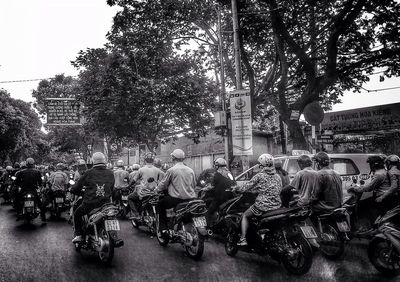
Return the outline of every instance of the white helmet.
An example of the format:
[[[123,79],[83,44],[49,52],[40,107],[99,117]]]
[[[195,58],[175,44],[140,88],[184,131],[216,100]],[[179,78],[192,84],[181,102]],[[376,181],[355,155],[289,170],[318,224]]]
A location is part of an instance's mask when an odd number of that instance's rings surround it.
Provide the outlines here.
[[[227,163],[225,159],[223,158],[218,158],[214,161],[214,165],[220,167],[227,166]]]
[[[118,166],[116,167],[124,167],[124,163],[123,160],[118,160],[116,165]]]
[[[268,154],[263,154],[259,156],[258,161],[262,166],[267,167],[273,167],[274,165],[274,159],[272,155]]]
[[[185,159],[185,154],[183,150],[179,149],[175,149],[171,154],[172,157],[176,159],[183,159],[181,160]]]
[[[133,164],[132,166],[132,170],[139,170],[140,169],[140,165],[138,164]]]
[[[106,164],[106,159],[104,154],[100,152],[95,152],[92,157],[93,161],[93,163],[94,165],[99,164]]]

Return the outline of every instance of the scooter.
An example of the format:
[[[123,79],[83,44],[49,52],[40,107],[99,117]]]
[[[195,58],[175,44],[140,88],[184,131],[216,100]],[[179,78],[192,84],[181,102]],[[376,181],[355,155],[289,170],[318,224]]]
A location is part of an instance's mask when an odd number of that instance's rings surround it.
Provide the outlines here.
[[[19,216],[24,219],[24,223],[26,224],[30,224],[32,220],[36,218],[39,214],[39,211],[34,193],[28,192],[23,195],[22,202],[22,214]]]
[[[131,219],[132,225],[133,227],[138,228],[140,227],[138,226],[143,226],[147,227],[151,234],[155,234],[156,232],[156,206],[159,200],[159,195],[157,194],[152,194],[154,195],[149,195],[144,197],[141,201],[141,205],[138,211],[139,212],[139,216]]]
[[[204,250],[204,241],[207,235],[207,224],[205,215],[207,211],[204,201],[195,199],[197,200],[190,200],[178,204],[175,208],[167,209],[167,225],[168,229],[166,233],[160,231],[159,214],[157,209],[156,212],[156,234],[158,242],[162,246],[166,246],[170,243],[179,243],[184,247],[188,256],[196,260],[200,259],[202,257]],[[156,209],[158,201],[152,203]]]
[[[85,235],[82,242],[75,243],[75,249],[78,253],[82,250],[91,251],[97,253],[101,261],[106,264],[110,264],[114,256],[114,249],[121,247],[125,244],[120,238],[119,240],[117,233],[120,229],[119,221],[116,217],[119,211],[117,207],[111,202],[93,210],[87,215],[84,216],[84,221],[83,230]],[[72,206],[72,213],[74,208],[78,206],[82,198],[79,197]],[[73,221],[71,226],[74,226]]]

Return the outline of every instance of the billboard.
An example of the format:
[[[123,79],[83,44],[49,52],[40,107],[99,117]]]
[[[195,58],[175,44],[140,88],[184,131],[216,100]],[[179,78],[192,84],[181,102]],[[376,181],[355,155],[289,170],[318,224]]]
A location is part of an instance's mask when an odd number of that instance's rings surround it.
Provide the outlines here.
[[[390,104],[342,111],[326,113],[321,124],[321,130],[333,130],[335,134],[354,132],[363,132],[380,131],[396,129],[400,129],[400,103],[393,104]]]
[[[230,92],[230,109],[231,113],[232,135],[233,155],[236,156],[253,155],[252,132],[251,102],[250,95],[250,91],[247,89],[243,90],[238,90]]]
[[[81,111],[80,107],[81,107],[80,103],[73,98],[47,98],[45,101],[47,117],[47,125],[82,125],[81,118]]]

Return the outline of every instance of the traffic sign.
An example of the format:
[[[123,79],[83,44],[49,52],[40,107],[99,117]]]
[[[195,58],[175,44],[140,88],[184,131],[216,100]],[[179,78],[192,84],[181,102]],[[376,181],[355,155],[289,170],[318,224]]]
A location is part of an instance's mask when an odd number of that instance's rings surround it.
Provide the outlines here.
[[[324,112],[321,106],[318,101],[314,101],[316,102],[309,103],[305,108],[303,113],[304,115],[304,117],[309,124],[316,126],[320,124],[323,121],[324,117]]]
[[[116,151],[118,147],[117,144],[113,143],[114,144],[111,144],[110,148],[112,151]]]

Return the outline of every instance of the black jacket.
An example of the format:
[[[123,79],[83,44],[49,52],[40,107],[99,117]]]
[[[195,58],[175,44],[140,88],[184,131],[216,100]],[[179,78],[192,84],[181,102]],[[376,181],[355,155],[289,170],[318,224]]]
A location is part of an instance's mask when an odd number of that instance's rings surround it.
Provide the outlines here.
[[[21,170],[16,174],[16,178],[15,183],[16,185],[21,187],[21,192],[26,192],[30,191],[31,192],[35,192],[38,187],[42,185],[41,172],[33,168],[27,168],[23,170]]]
[[[92,204],[102,204],[110,201],[110,197],[112,196],[112,192],[114,185],[114,177],[113,173],[104,166],[96,166],[91,169],[86,171],[86,172],[71,189],[71,193],[79,195],[82,194],[82,190],[85,186],[85,191],[83,194],[83,203]]]

